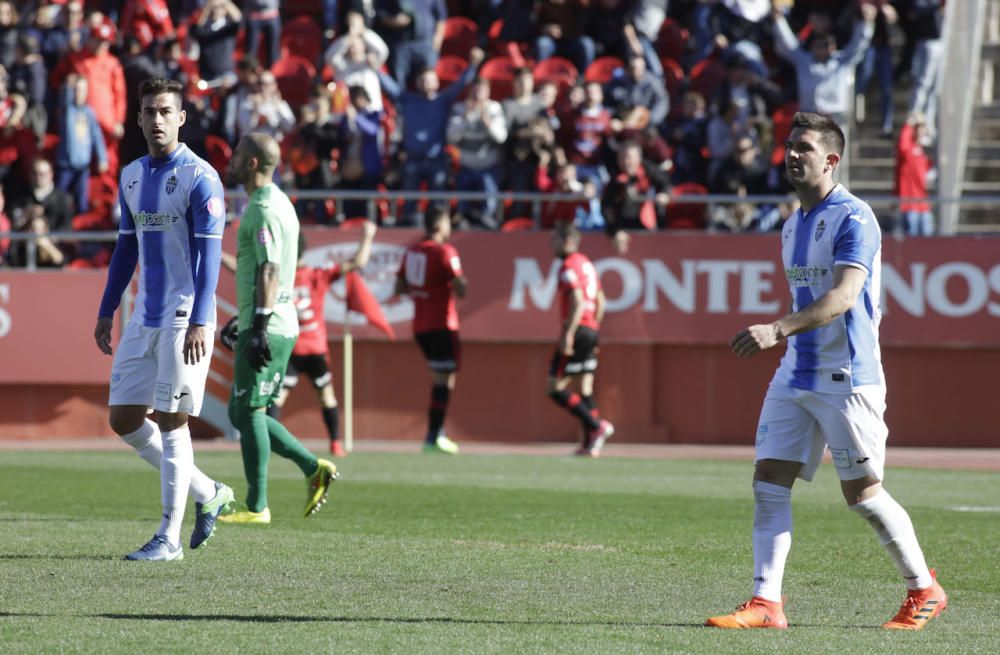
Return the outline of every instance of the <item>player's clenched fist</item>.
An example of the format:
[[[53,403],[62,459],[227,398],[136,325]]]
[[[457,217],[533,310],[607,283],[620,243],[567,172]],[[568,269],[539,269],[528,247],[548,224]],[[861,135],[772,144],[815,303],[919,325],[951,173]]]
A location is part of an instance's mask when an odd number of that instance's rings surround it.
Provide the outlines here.
[[[776,324],[760,324],[751,326],[739,332],[732,340],[730,344],[734,353],[741,357],[750,357],[758,352],[775,346],[781,339],[781,333]]]
[[[108,355],[112,355],[111,341],[112,323],[112,319],[108,317],[99,317],[96,325],[94,334],[96,343],[101,352]]]

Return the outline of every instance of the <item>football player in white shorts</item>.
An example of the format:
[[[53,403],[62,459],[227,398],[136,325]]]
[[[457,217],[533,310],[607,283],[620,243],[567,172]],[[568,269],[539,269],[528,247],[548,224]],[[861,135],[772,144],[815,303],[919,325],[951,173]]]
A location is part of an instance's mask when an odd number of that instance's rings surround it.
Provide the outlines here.
[[[196,523],[189,544],[196,549],[213,535],[217,517],[234,500],[232,489],[207,477],[194,466],[188,417],[199,415],[214,341],[215,299],[225,215],[222,183],[213,168],[178,141],[178,131],[184,120],[181,83],[153,77],[142,82],[139,120],[150,154],[128,164],[122,171],[119,192],[121,211],[120,227],[95,330],[95,339],[100,350],[111,356],[112,321],[123,293],[139,263],[138,291],[132,316],[114,353],[109,394],[111,428],[161,474],[162,521],[151,541],[125,557],[129,560],[181,560],[180,530],[189,489],[196,502]],[[149,409],[155,410],[155,422],[146,417]]]
[[[752,537],[754,557],[753,597],[732,613],[707,619],[706,625],[723,628],[787,628],[780,586],[792,535],[791,489],[797,476],[810,481],[828,447],[848,506],[871,525],[906,583],[909,595],[896,616],[882,625],[888,629],[920,630],[947,606],[947,596],[927,566],[908,514],[882,486],[887,428],[884,422],[885,388],[878,338],[882,232],[870,207],[832,179],[845,147],[844,133],[830,117],[801,111],[794,116],[785,154],[786,173],[802,205],[786,222],[782,231],[782,258],[793,301],[793,312],[770,324],[752,325],[735,335],[731,345],[737,356],[748,357],[787,341],[786,352],[767,392],[757,428],[754,490],[755,510]]]

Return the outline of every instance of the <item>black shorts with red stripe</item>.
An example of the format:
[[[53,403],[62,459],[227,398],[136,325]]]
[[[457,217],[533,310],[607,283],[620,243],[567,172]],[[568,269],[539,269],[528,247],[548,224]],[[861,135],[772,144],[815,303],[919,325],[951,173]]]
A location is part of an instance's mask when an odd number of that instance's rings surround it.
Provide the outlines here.
[[[303,373],[309,377],[316,389],[321,389],[332,382],[332,376],[325,355],[316,354],[308,355],[293,355],[290,358],[286,368],[286,373],[283,379],[282,386],[289,389],[294,388],[298,383],[299,373]]]
[[[451,373],[459,370],[461,361],[461,346],[458,332],[454,330],[442,329],[416,333],[415,339],[419,345],[432,371]]]
[[[549,374],[556,378],[579,375],[596,372],[598,364],[599,338],[597,331],[589,327],[579,326],[576,331],[574,337],[574,347],[572,356],[567,356],[557,347],[550,364]]]

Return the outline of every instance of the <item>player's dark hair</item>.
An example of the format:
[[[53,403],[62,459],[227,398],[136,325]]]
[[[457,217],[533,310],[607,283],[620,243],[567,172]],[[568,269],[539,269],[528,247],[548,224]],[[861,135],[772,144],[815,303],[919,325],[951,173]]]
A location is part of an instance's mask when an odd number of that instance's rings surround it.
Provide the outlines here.
[[[371,99],[366,89],[359,85],[353,85],[348,88],[349,97],[352,103],[356,103],[360,98],[371,103]]]
[[[183,105],[183,85],[177,81],[164,78],[155,77],[153,78],[148,78],[141,83],[140,88],[140,102],[147,97],[154,97],[163,94],[172,94],[176,97],[178,109]]]
[[[823,145],[830,151],[843,156],[846,140],[843,131],[834,119],[826,115],[809,112],[797,112],[792,118],[791,129],[801,128],[817,132]]]
[[[439,221],[444,220],[450,221],[450,216],[448,210],[443,207],[439,207],[435,206],[430,208],[425,212],[423,221],[426,234],[431,234],[435,232]]]

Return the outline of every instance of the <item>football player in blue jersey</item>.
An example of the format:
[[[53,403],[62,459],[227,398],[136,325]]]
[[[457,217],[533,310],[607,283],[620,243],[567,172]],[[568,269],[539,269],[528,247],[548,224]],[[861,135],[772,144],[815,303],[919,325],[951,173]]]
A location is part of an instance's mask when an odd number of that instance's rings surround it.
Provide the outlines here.
[[[119,196],[121,215],[118,240],[113,255],[95,329],[97,347],[111,356],[112,319],[139,263],[138,293],[131,318],[113,355],[109,394],[110,426],[146,461],[161,472],[162,521],[152,540],[125,557],[130,560],[181,560],[180,530],[189,491],[196,501],[196,520],[189,546],[197,548],[213,535],[218,515],[234,501],[232,489],[207,477],[194,466],[188,417],[199,415],[214,339],[216,314],[215,299],[225,215],[222,183],[216,171],[178,140],[178,132],[185,119],[181,83],[155,77],[142,82],[139,121],[150,153],[128,164],[121,173]],[[155,410],[155,422],[146,417],[149,409]]]
[[[786,174],[802,205],[786,222],[782,231],[782,259],[792,297],[792,313],[771,323],[748,326],[732,339],[734,353],[744,358],[786,342],[786,351],[767,391],[757,428],[753,489],[755,506],[752,540],[754,559],[753,597],[730,614],[709,618],[706,625],[724,628],[786,628],[781,586],[792,533],[791,489],[796,478],[811,480],[825,451],[829,448],[848,506],[871,525],[909,588],[907,597],[897,615],[882,626],[888,629],[920,630],[947,606],[947,596],[926,564],[909,516],[882,486],[888,430],[884,420],[886,386],[880,358],[878,331],[880,319],[881,231],[872,209],[833,180],[844,150],[846,138],[832,118],[801,111],[794,116],[785,154]]]

